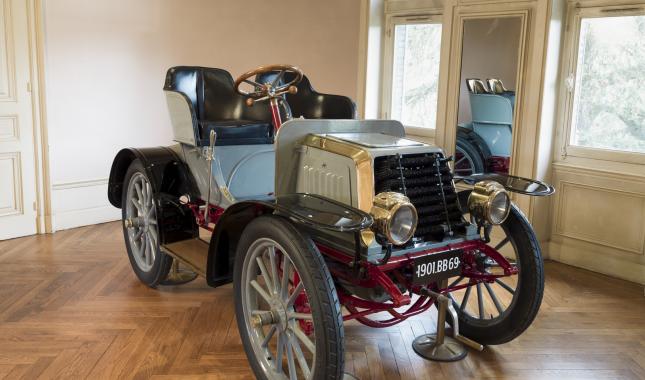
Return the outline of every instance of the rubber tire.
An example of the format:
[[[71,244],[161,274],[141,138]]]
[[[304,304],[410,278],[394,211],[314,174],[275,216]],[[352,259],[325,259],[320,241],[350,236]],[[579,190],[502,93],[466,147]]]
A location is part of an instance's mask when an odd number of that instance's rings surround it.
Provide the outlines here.
[[[457,134],[458,138],[463,138],[468,140],[477,147],[485,162],[491,157],[491,153],[489,148],[487,144],[483,138],[472,129],[464,127],[458,127]]]
[[[460,150],[472,158],[473,168],[473,173],[471,174],[484,173],[486,170],[486,163],[485,159],[480,151],[475,144],[471,140],[458,135],[456,145],[456,149]],[[457,161],[455,158],[455,162]]]
[[[314,325],[321,328],[316,328],[316,366],[312,370],[312,379],[342,379],[344,368],[344,331],[343,322],[339,300],[333,280],[325,262],[312,240],[296,229],[294,225],[282,217],[268,215],[256,218],[247,226],[243,232],[237,248],[234,272],[234,289],[236,316],[239,332],[250,364],[255,374],[258,379],[267,379],[256,360],[252,360],[254,352],[246,330],[242,306],[242,290],[240,286],[242,276],[244,260],[249,248],[254,241],[264,237],[272,239],[285,249],[289,251],[289,255],[304,283],[312,310]]]
[[[520,266],[520,275],[519,284],[515,291],[518,292],[510,311],[500,320],[491,325],[487,322],[481,323],[464,315],[457,310],[459,321],[459,329],[461,334],[484,345],[496,345],[506,343],[521,335],[530,326],[537,315],[543,298],[544,290],[544,264],[539,243],[531,225],[519,208],[513,204],[509,216],[502,225],[515,242]],[[460,205],[466,205],[470,189],[459,193]],[[447,320],[452,326],[452,319],[448,313]]]
[[[157,287],[161,281],[165,280],[170,270],[173,259],[168,255],[163,253],[158,246],[154,262],[151,269],[147,272],[142,271],[138,266],[132,252],[129,240],[127,229],[125,226],[126,214],[126,207],[128,186],[132,177],[136,173],[141,173],[150,181],[140,160],[136,159],[130,165],[124,178],[122,193],[122,226],[126,248],[130,262],[134,272],[141,282],[152,288]]]

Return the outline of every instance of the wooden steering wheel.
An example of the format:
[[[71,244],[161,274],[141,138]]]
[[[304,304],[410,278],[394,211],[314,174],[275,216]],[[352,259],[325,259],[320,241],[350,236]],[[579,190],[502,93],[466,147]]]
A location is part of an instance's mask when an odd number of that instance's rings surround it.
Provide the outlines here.
[[[246,104],[251,107],[254,102],[270,99],[274,99],[286,93],[297,94],[297,89],[296,85],[302,80],[303,74],[302,70],[293,65],[279,64],[272,64],[274,65],[261,66],[253,70],[247,72],[238,77],[235,81],[234,86],[236,91],[240,94],[247,97]],[[270,73],[272,72],[277,72],[275,79],[270,83],[260,84],[249,78],[262,74]],[[294,78],[286,84],[280,84],[280,80],[284,77],[285,73],[291,73],[295,74]],[[253,91],[244,91],[241,87],[244,83],[253,87]]]

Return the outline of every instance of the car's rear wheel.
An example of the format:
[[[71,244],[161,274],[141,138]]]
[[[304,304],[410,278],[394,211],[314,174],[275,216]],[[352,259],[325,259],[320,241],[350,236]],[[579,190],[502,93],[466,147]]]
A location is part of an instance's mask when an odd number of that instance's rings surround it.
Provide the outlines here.
[[[484,159],[475,144],[468,139],[461,138],[458,135],[456,146],[454,170],[455,175],[462,176],[467,176],[479,173],[484,173],[486,168]]]
[[[168,275],[172,262],[172,258],[160,251],[160,247],[157,217],[152,187],[143,166],[139,160],[135,160],[130,166],[125,176],[122,197],[122,221],[124,237],[129,259],[133,269],[138,278],[145,284],[151,287],[155,287]]]
[[[460,277],[453,281],[450,285],[470,284],[465,289],[449,294],[458,315],[460,333],[484,345],[502,344],[514,339],[527,329],[536,317],[542,300],[544,288],[544,266],[538,241],[529,222],[514,204],[505,222],[493,228],[489,245],[502,254],[512,264],[518,266],[519,274],[498,278],[493,283],[475,281],[468,278]],[[481,271],[489,274],[503,275],[504,271],[491,259],[479,252],[475,252],[477,264]],[[462,207],[466,205],[470,191],[461,191],[458,196]],[[465,209],[464,214],[467,220],[471,217]],[[453,322],[448,317],[448,323]]]
[[[312,241],[285,219],[274,216],[262,216],[250,223],[243,233],[237,249],[234,277],[236,316],[239,330],[249,362],[256,376],[261,379],[339,379],[343,378],[344,356],[344,342],[341,310],[334,284],[325,262]]]

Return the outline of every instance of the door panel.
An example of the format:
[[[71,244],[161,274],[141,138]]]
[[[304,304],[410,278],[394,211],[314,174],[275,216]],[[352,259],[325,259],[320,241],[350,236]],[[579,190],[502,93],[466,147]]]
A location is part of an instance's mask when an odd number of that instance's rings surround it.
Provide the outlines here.
[[[32,99],[30,91],[30,61],[29,36],[26,0],[0,0],[0,240],[33,234],[37,232],[35,207],[36,195],[32,109]]]
[[[0,183],[0,216],[5,216],[9,215],[20,214],[22,211],[21,187],[20,158],[19,154],[13,153],[7,154],[0,154],[0,177],[3,179]]]

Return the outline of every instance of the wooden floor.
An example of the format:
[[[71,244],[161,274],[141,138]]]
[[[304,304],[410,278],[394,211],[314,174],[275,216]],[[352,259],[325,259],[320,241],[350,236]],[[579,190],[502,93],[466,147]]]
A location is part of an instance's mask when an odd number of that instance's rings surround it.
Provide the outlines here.
[[[149,289],[138,282],[130,268],[118,222],[60,232],[54,235],[33,237],[0,242],[0,378],[142,378],[171,379],[196,377],[229,379],[252,378],[234,321],[231,286],[209,289],[201,279],[184,286]],[[524,335],[509,344],[486,348],[483,353],[470,352],[466,359],[457,363],[439,364],[420,359],[410,348],[414,336],[433,331],[435,316],[428,313],[391,328],[379,330],[351,323],[346,326],[346,370],[361,379],[605,379],[645,379],[645,297],[640,286],[555,263],[548,263],[545,298],[538,318]]]

